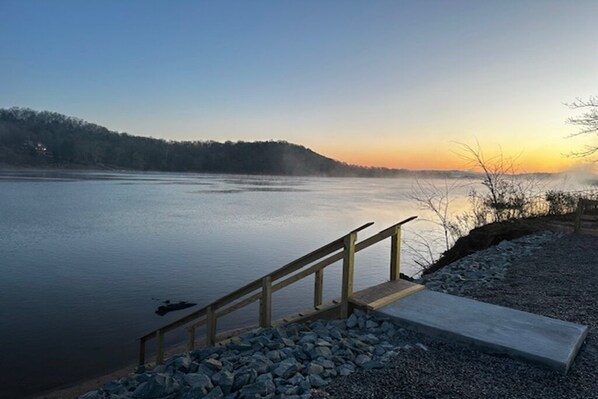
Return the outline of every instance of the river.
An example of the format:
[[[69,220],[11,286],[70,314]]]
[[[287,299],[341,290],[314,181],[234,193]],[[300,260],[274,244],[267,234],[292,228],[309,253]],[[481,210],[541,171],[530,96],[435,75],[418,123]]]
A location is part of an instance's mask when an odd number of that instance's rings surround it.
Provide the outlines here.
[[[202,306],[371,220],[375,225],[360,233],[361,239],[412,215],[426,216],[408,196],[415,181],[408,179],[336,178],[249,176],[190,174],[65,171],[2,171],[0,176],[0,341],[4,344],[0,365],[0,397],[17,397],[77,381],[133,362],[136,357],[137,337],[192,310],[183,310],[160,316],[154,312],[163,301],[190,301]],[[355,289],[361,289],[388,279],[390,242],[386,241],[356,255]],[[312,300],[313,279],[307,279],[274,294],[274,318],[308,307]],[[257,307],[250,307],[218,322],[222,330],[257,322]],[[334,265],[325,272],[325,299],[337,298],[340,293],[340,265]],[[417,220],[405,226],[403,240],[414,243],[417,234],[430,235],[431,224]],[[412,275],[418,272],[412,253],[403,247],[402,271]],[[468,181],[454,191],[456,210],[465,208]],[[433,251],[438,252],[442,248],[433,243]]]

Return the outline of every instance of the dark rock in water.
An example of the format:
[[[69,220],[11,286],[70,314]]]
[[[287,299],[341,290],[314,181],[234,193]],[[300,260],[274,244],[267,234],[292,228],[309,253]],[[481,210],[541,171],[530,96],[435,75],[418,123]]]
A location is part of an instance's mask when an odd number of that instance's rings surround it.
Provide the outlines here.
[[[177,303],[172,304],[167,301],[163,302],[168,304],[161,306],[159,306],[155,313],[161,316],[173,311],[185,309],[196,305],[196,303],[192,303],[184,301],[181,301]]]

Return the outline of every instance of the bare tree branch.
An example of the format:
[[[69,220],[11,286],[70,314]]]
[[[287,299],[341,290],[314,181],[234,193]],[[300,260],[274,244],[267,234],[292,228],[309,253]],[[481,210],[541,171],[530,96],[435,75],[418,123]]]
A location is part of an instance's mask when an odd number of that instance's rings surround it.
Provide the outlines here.
[[[585,100],[577,97],[574,102],[564,104],[574,110],[583,110],[584,112],[577,116],[568,118],[567,123],[574,125],[579,126],[579,131],[572,133],[567,138],[576,137],[582,135],[594,134],[598,135],[598,96],[591,96]],[[586,145],[583,150],[570,152],[569,156],[579,158],[587,157],[593,155],[598,152],[598,145]]]

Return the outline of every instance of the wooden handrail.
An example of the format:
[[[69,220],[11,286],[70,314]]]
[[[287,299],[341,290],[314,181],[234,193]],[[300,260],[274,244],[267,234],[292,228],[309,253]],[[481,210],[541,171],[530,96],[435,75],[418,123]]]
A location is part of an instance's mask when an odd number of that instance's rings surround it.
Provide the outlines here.
[[[391,236],[396,232],[396,228],[413,220],[417,218],[417,216],[412,216],[401,221],[391,226],[368,238],[356,244],[356,252],[360,251],[373,245]]]
[[[347,234],[283,266],[267,275],[255,280],[209,304],[208,305],[139,338],[139,362],[141,366],[145,361],[145,341],[158,337],[157,360],[158,364],[163,361],[163,339],[165,333],[186,325],[196,319],[200,319],[188,327],[190,336],[189,341],[189,351],[193,348],[195,340],[195,332],[198,327],[207,324],[207,343],[211,345],[215,344],[217,319],[232,312],[260,300],[260,325],[264,327],[271,325],[271,297],[273,293],[315,273],[314,308],[322,305],[323,269],[338,261],[343,260],[343,299],[341,303],[341,314],[348,314],[348,299],[352,292],[354,254],[392,236],[394,240],[392,245],[391,264],[391,279],[398,278],[398,271],[400,236],[400,226],[415,219],[418,216],[412,216],[385,229],[356,244],[357,233],[373,224],[373,222],[367,223],[353,230]],[[298,271],[299,272],[275,284],[273,282]],[[300,269],[319,260],[304,271]],[[248,297],[245,297],[258,289],[259,291]]]
[[[291,276],[280,282],[272,286],[272,293],[276,292],[310,275],[321,271],[328,266],[343,259],[343,253],[339,252],[324,259],[304,270],[296,274]],[[369,247],[393,235],[396,228],[417,218],[417,216],[413,216],[385,229],[363,241],[355,245],[355,253]],[[257,293],[228,307],[217,313],[217,317],[221,317],[259,300],[262,293]],[[204,321],[199,321],[192,326],[198,327],[206,323]]]
[[[213,309],[217,309],[242,297],[262,287],[262,279],[267,276],[263,276],[224,296],[204,307],[182,318],[144,335],[139,339],[150,339],[156,336],[156,332],[160,330],[164,332],[170,331],[186,324],[193,320],[205,316],[209,306],[213,306]],[[297,270],[325,256],[342,248],[344,236],[343,236],[295,260],[267,275],[276,280]],[[355,229],[351,233],[355,233],[373,225],[373,222],[369,222]]]

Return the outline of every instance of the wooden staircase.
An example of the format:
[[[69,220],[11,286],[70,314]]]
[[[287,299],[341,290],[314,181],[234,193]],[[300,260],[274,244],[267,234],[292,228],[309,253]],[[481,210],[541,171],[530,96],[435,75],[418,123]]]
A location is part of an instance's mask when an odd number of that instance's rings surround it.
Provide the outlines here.
[[[204,307],[146,334],[139,338],[139,366],[146,364],[146,344],[149,340],[156,339],[156,363],[161,364],[164,360],[164,334],[184,327],[189,335],[187,348],[191,351],[195,348],[196,332],[199,327],[206,326],[206,345],[216,345],[218,319],[257,301],[260,301],[259,314],[259,326],[265,328],[282,324],[305,321],[320,318],[347,318],[353,308],[376,309],[391,302],[421,290],[423,286],[400,279],[400,260],[401,226],[415,219],[415,215],[393,225],[357,243],[357,233],[373,225],[372,221],[355,229],[343,236],[220,298]],[[391,252],[389,281],[379,285],[357,292],[353,292],[355,257],[356,253],[388,238],[391,240]],[[314,274],[314,286],[313,307],[294,315],[276,321],[272,321],[272,293]],[[341,298],[325,304],[323,302],[323,281],[325,268],[341,260],[343,266],[341,290]]]

